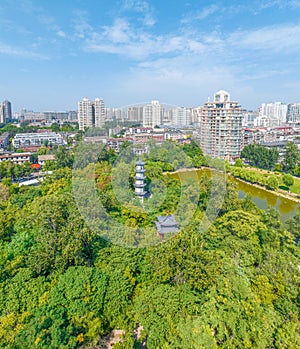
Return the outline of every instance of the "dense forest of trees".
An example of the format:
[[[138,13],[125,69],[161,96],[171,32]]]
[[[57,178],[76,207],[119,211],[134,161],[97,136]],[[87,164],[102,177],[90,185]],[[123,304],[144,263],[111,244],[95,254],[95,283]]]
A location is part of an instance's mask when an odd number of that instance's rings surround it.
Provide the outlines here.
[[[263,146],[256,144],[252,144],[245,146],[241,153],[241,158],[245,159],[250,165],[260,168],[270,170],[283,171],[291,174],[296,176],[300,176],[300,150],[297,145],[293,142],[288,142],[284,147],[283,151],[284,155],[279,163],[279,153],[277,149],[269,149]]]
[[[72,190],[72,156],[61,149],[54,174],[50,176],[38,187],[18,187],[9,183],[1,183],[0,196],[0,348],[52,348],[100,348],[102,338],[115,328],[125,330],[124,342],[116,344],[115,348],[139,348],[143,340],[149,349],[170,348],[231,348],[291,349],[300,347],[299,328],[300,283],[299,272],[299,243],[300,215],[285,223],[280,222],[278,214],[274,210],[261,211],[247,198],[239,201],[235,186],[228,183],[223,205],[214,221],[206,230],[202,229],[213,187],[211,178],[204,176],[199,179],[200,190],[196,193],[196,208],[190,221],[173,239],[145,248],[127,248],[115,245],[103,238],[102,234],[91,229],[80,215]],[[154,198],[158,204],[155,209],[150,208],[146,213],[131,210],[129,205],[122,205],[113,194],[112,184],[114,153],[103,150],[95,161],[94,179],[99,197],[107,211],[115,219],[130,227],[144,225],[151,230],[157,213],[175,212],[181,192],[180,181],[162,173],[181,166],[172,151],[156,150],[155,161],[146,161],[148,185],[158,189]],[[182,165],[191,166],[204,161],[201,152],[191,145],[180,149],[189,155]],[[134,338],[133,333],[138,324],[143,327],[141,339]],[[164,197],[159,196],[161,186],[166,189]],[[130,164],[121,163],[125,171]],[[171,163],[165,163],[166,158],[171,159]]]
[[[246,146],[245,146],[241,153],[241,158],[244,158],[251,166],[255,166],[261,168],[270,170],[274,169],[275,166],[279,158],[279,154],[277,149],[269,149],[263,146],[255,144],[251,144]]]

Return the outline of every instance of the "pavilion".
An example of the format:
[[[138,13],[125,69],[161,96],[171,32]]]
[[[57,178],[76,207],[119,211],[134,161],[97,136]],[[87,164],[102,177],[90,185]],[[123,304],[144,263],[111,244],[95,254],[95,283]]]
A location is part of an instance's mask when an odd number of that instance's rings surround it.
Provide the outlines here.
[[[176,221],[174,215],[169,215],[165,216],[158,216],[158,221],[155,222],[158,231],[158,235],[162,238],[164,238],[165,234],[176,233],[180,231],[179,225]]]

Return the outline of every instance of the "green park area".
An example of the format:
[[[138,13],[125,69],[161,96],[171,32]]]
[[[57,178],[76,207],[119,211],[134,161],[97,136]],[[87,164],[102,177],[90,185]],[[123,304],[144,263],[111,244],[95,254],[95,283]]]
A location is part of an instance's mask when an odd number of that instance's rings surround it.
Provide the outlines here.
[[[144,159],[148,186],[153,195],[142,207],[133,196],[134,161],[122,161],[115,167],[116,153],[105,149],[89,164],[87,151],[82,158],[74,158],[74,150],[58,153],[51,175],[38,187],[20,187],[7,181],[0,184],[0,348],[36,348],[41,349],[102,348],[106,339],[114,330],[122,334],[121,341],[113,348],[128,349],[146,347],[150,349],[167,348],[212,348],[217,349],[262,348],[290,349],[299,347],[299,215],[286,222],[281,222],[276,210],[259,210],[248,198],[238,199],[236,187],[228,183],[223,204],[211,221],[211,197],[218,194],[219,188],[208,176],[202,176],[197,190],[188,181],[184,184],[163,172],[200,165],[204,158],[199,148],[193,145],[183,146],[179,149],[190,156],[186,160],[176,159],[177,150],[168,145],[162,148],[153,148],[152,158]],[[100,209],[82,201],[84,207],[80,209],[74,191],[74,170],[93,183],[94,192],[108,216],[124,228],[117,230],[120,244],[114,244],[108,237],[110,225],[100,218],[97,231],[82,215],[85,205],[87,213],[97,218]],[[193,214],[175,237],[149,245],[157,217],[168,212],[178,219],[187,211]],[[120,170],[122,174],[129,173],[126,192],[122,176],[113,178]],[[241,169],[250,176],[258,175],[258,171]],[[132,248],[140,240],[146,247]],[[138,327],[140,336],[135,335]],[[88,171],[93,167],[93,175]],[[119,191],[113,187],[115,182]]]

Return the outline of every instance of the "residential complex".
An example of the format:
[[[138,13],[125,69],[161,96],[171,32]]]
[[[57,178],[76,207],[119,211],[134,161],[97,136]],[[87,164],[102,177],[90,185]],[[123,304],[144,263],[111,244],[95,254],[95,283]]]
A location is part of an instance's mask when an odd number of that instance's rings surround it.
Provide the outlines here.
[[[285,123],[286,123],[287,117],[287,111],[288,107],[286,103],[278,102],[274,102],[276,103],[263,103],[260,108],[259,111],[259,117],[267,120],[267,124],[266,126],[270,127],[274,127],[279,126]],[[259,126],[261,125],[257,125],[255,126]]]
[[[155,128],[153,127],[158,126],[162,125],[163,113],[163,108],[161,104],[157,100],[153,100],[150,104],[146,104],[143,108],[143,126],[146,127],[150,127]]]
[[[171,120],[172,125],[181,126],[187,126],[191,124],[191,110],[185,107],[178,107],[171,110]]]
[[[167,139],[183,143],[189,141],[192,135],[193,139],[197,140],[205,155],[233,160],[239,156],[243,147],[251,143],[266,144],[281,142],[291,140],[296,141],[300,136],[300,103],[284,103],[280,102],[262,103],[258,110],[251,111],[243,109],[237,102],[232,101],[228,92],[222,90],[215,93],[213,101],[208,100],[204,105],[197,107],[175,107],[170,105],[162,104],[157,100],[153,100],[149,103],[132,105],[119,108],[106,108],[102,99],[97,97],[94,101],[84,98],[78,102],[78,111],[60,112],[56,111],[34,112],[23,109],[19,112],[14,114],[14,118],[32,125],[50,125],[54,122],[61,123],[78,121],[80,131],[89,128],[102,128],[101,134],[97,134],[107,146],[117,150],[124,140],[130,141],[134,146],[136,152],[144,153],[148,147],[144,145],[149,141],[160,143]],[[43,145],[63,144],[62,136],[45,132],[44,136],[40,133],[17,134],[13,140],[13,147],[33,151]],[[0,123],[5,123],[12,119],[10,101],[4,101],[0,106]],[[9,145],[9,136],[4,133],[0,140],[0,149],[2,153]],[[103,127],[106,121],[113,121],[118,123],[107,131]],[[127,130],[124,125],[132,125]]]
[[[1,154],[0,155],[0,162],[5,161],[9,161],[14,163],[15,164],[19,164],[21,165],[25,163],[25,162],[29,162],[31,161],[32,153],[30,152],[18,153],[9,152]]]
[[[214,102],[207,101],[203,107],[199,107],[198,114],[199,112],[200,130],[200,146],[206,156],[207,155],[217,158],[232,159],[239,157],[241,151],[242,141],[242,122],[243,114],[242,109],[238,104],[238,102],[234,102],[230,100],[230,94],[223,90],[219,90],[214,96]]]
[[[38,132],[36,133],[24,133],[16,134],[12,141],[14,148],[18,148],[39,147],[42,146],[63,145],[63,139],[61,135],[57,133],[51,132]]]
[[[130,106],[132,107],[128,107],[127,112],[127,119],[130,121],[143,121],[143,106]]]
[[[95,101],[91,101],[87,98],[86,97],[82,99],[84,100],[78,102],[78,117],[79,129],[81,130],[85,130],[85,128],[92,128],[96,127],[100,128],[104,126],[105,120],[105,109],[103,100],[99,98],[96,98]]]

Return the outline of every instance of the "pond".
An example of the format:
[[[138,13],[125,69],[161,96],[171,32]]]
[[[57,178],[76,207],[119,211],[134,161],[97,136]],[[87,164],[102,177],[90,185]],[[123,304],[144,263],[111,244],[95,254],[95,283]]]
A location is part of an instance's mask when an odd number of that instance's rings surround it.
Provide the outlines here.
[[[272,207],[276,209],[279,213],[281,217],[281,219],[285,221],[300,212],[300,204],[290,199],[286,198],[280,196],[270,192],[263,189],[258,188],[252,185],[238,180],[239,179],[232,178],[232,180],[236,182],[238,186],[238,195],[240,199],[248,195],[250,196],[252,201],[261,209],[267,209],[268,207]]]
[[[236,183],[238,190],[238,197],[243,199],[246,195],[250,196],[252,201],[261,209],[267,209],[268,207],[272,207],[276,209],[279,213],[282,220],[284,221],[292,217],[298,213],[300,213],[300,204],[288,198],[284,198],[280,196],[263,189],[261,189],[230,176],[228,179]],[[199,178],[205,173],[209,176],[211,171],[208,169],[200,169],[196,170]],[[187,178],[192,175],[192,171],[189,170],[185,171],[180,171],[180,177],[183,178],[183,177]],[[173,176],[179,177],[177,173],[172,173]]]

